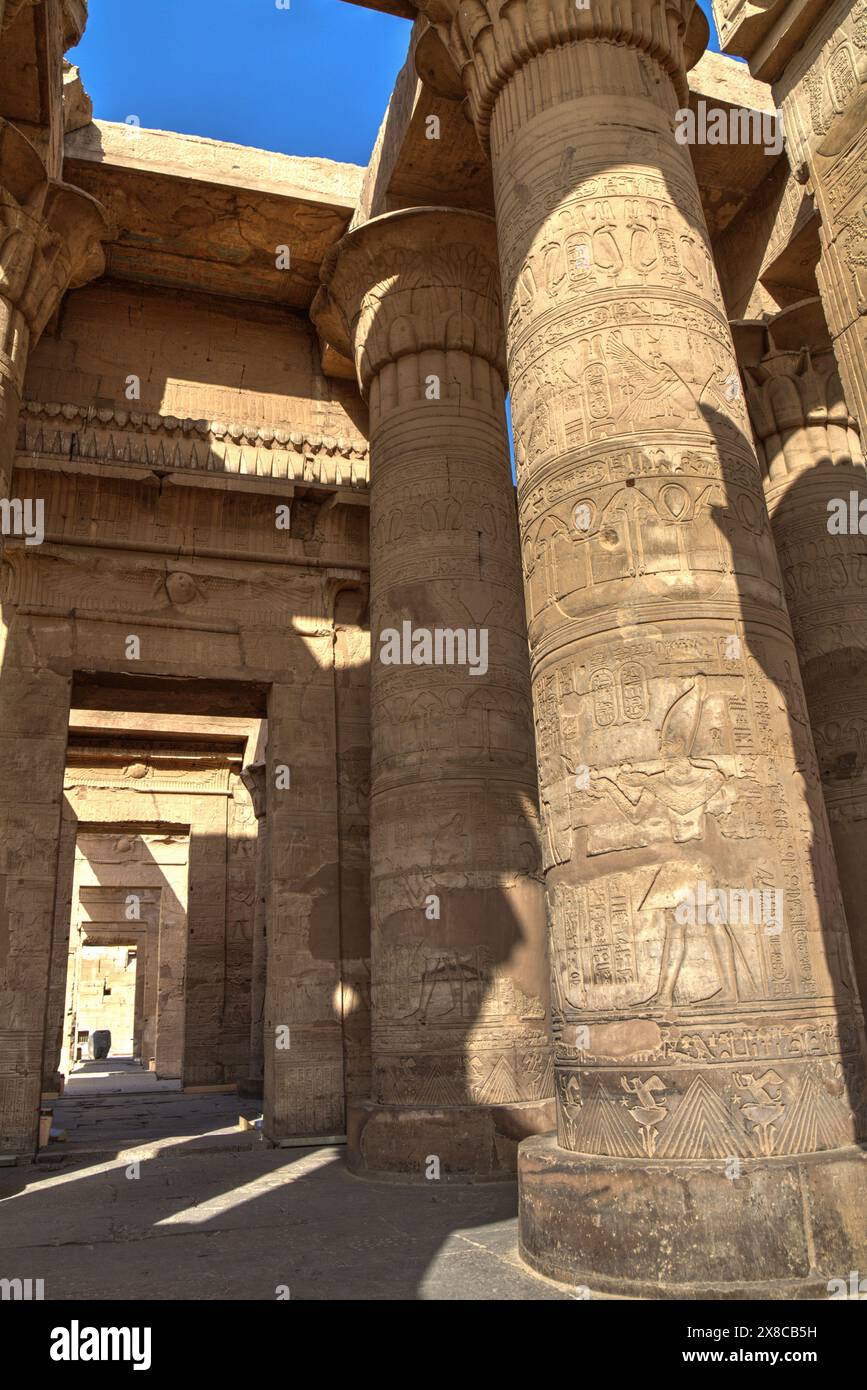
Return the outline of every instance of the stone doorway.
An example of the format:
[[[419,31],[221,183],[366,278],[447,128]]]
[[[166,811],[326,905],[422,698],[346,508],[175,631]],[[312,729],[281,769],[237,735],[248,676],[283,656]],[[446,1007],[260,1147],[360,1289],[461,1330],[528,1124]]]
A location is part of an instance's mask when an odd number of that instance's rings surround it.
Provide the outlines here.
[[[139,985],[144,985],[144,975],[138,968],[139,941],[137,935],[118,940],[82,932],[76,955],[72,1009],[71,1046],[68,1060],[71,1065],[96,1060],[101,1042],[106,1044],[105,1061],[109,1058],[141,1061],[141,1035],[143,1023],[143,997],[139,997]]]
[[[54,732],[45,759],[45,834],[38,846],[20,834],[15,843],[19,882],[39,882],[42,934],[30,932],[28,1011],[12,1038],[28,1065],[0,1095],[0,1152],[24,1152],[36,1143],[40,1105],[58,1102],[78,836],[102,835],[136,846],[144,868],[156,843],[189,836],[187,923],[182,992],[176,991],[176,1071],[161,1067],[160,1074],[179,1079],[185,1092],[232,1088],[256,1097],[268,1139],[279,1144],[344,1135],[346,1098],[369,1090],[369,917],[367,903],[367,762],[366,649],[343,607],[335,627],[329,590],[327,616],[315,618],[315,636],[267,632],[280,680],[241,680],[211,675],[220,662],[187,642],[176,675],[104,671],[76,660],[49,693]],[[264,769],[262,812],[272,848],[266,871],[258,862],[259,816],[241,773],[255,764]],[[151,880],[108,875],[95,872],[89,888],[133,891],[159,887]],[[253,1026],[272,1044],[259,1051],[263,1070],[250,1078]],[[128,924],[116,901],[97,916],[103,924]],[[288,1030],[292,1047],[278,1051],[274,1041]],[[253,1009],[254,980],[260,993]]]
[[[249,1071],[253,918],[255,911],[258,823],[241,773],[263,749],[268,724],[257,718],[73,707],[69,716],[43,1073],[43,1106],[52,1110],[52,1129],[67,1145],[92,1147],[102,1136],[157,1138],[166,1121],[159,1104],[169,1091],[190,1100],[171,1121],[194,1134],[213,1120],[202,1096],[218,1097],[218,1107],[236,1109],[235,1091]],[[94,1060],[90,1042],[96,1029],[111,1030],[109,1057]]]

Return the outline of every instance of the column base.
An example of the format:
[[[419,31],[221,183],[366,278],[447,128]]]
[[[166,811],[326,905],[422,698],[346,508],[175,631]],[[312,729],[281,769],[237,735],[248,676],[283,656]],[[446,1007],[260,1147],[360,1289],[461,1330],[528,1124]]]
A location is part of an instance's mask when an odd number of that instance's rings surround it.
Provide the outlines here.
[[[620,1160],[572,1153],[558,1147],[553,1134],[522,1142],[518,1156],[520,1255],[533,1270],[559,1282],[587,1287],[591,1292],[654,1299],[828,1299],[828,1280],[837,1279],[850,1286],[850,1272],[867,1269],[867,1150],[855,1146],[813,1155],[741,1161],[739,1178],[726,1177],[726,1161]]]
[[[555,1125],[555,1102],[550,1100],[509,1104],[426,1107],[387,1105],[366,1101],[350,1101],[347,1113],[347,1139],[348,1167],[357,1176],[381,1180],[431,1182],[431,1158],[439,1159],[439,1181],[491,1181],[515,1179],[518,1145],[529,1136],[545,1133]]]

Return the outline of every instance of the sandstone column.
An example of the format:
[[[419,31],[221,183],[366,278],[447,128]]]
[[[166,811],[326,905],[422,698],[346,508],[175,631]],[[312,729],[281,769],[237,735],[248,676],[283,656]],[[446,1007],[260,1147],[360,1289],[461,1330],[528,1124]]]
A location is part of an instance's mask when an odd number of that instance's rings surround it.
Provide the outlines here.
[[[514,1168],[515,1141],[551,1124],[545,951],[525,624],[505,423],[501,325],[494,230],[491,219],[448,209],[421,208],[379,217],[349,234],[326,262],[315,317],[329,340],[353,357],[371,416],[371,854],[373,1099],[349,1106],[349,1161],[358,1172],[388,1171],[417,1176],[494,1176]]]
[[[103,259],[100,237],[106,234],[105,214],[97,202],[82,191],[47,177],[43,163],[36,149],[15,127],[0,118],[0,497],[7,498],[10,485],[23,383],[30,346],[34,345],[67,289],[87,282],[102,271]]]
[[[267,767],[265,761],[247,765],[240,776],[251,798],[257,822],[256,869],[252,953],[250,1013],[250,1058],[248,1078],[242,1089],[243,1093],[255,1096],[262,1094],[264,1073],[264,1047],[263,1028],[267,957],[267,895],[270,872],[268,860],[268,836],[266,779]]]
[[[264,1049],[263,1135],[267,1141],[278,1145],[309,1137],[330,1138],[345,1134],[345,1064],[341,1007],[341,955],[340,852],[333,666],[334,634],[328,599],[330,581],[322,576],[309,617],[287,635],[285,681],[272,683],[268,698],[266,772],[269,863]]]
[[[69,679],[54,672],[50,664],[69,637],[64,627],[38,616],[17,617],[14,605],[5,603],[0,614],[0,988],[0,1154],[28,1155],[36,1144],[41,1072],[69,703]],[[0,119],[0,501],[27,501],[10,497],[19,410],[28,354],[67,288],[81,284],[100,272],[103,262],[99,238],[106,234],[105,216],[97,202],[79,190],[48,178],[37,151],[15,127]],[[21,529],[10,507],[8,524],[3,516],[0,551]]]
[[[63,1084],[64,1040],[66,1029],[66,1001],[68,974],[70,966],[70,937],[75,889],[76,845],[77,822],[64,798],[58,842],[58,854],[49,982],[43,1051],[42,1093],[60,1092]]]
[[[809,712],[837,860],[862,1002],[867,1003],[867,746],[867,474],[857,425],[848,408],[820,302],[814,298],[782,311],[767,323],[734,324],[735,342],[746,382],[750,414],[763,457],[765,493],[780,561],[807,702],[806,711],[793,700],[790,715],[804,722]]]
[[[788,157],[794,170],[811,192],[821,219],[819,230],[821,253],[816,276],[847,400],[863,431],[867,430],[867,140],[867,0],[767,0],[761,5],[735,5],[732,0],[713,0],[723,49],[748,59],[752,75],[771,84],[775,101],[782,111]]]
[[[856,1212],[864,1190],[856,1139],[863,1093],[862,1023],[847,964],[848,942],[809,728],[794,717],[802,689],[744,403],[689,153],[674,140],[674,113],[688,102],[685,71],[704,44],[694,0],[594,0],[589,8],[530,0],[431,0],[426,6],[464,79],[471,115],[493,162],[512,399],[550,905],[558,1133],[520,1146],[521,1234],[523,1256],[541,1272],[599,1289],[651,1295],[765,1289],[767,1279],[821,1292],[828,1277],[866,1254]]]

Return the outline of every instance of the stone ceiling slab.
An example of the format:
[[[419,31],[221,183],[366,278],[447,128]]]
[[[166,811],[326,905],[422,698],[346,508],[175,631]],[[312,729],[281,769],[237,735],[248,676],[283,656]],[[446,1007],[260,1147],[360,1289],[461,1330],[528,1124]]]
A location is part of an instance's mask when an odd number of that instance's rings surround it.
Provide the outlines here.
[[[113,278],[308,309],[317,285],[319,266],[327,250],[345,231],[359,196],[363,169],[326,160],[297,158],[199,138],[105,122],[96,122],[68,135],[65,150],[65,178],[97,197],[108,210],[116,232],[107,247],[107,273]]]

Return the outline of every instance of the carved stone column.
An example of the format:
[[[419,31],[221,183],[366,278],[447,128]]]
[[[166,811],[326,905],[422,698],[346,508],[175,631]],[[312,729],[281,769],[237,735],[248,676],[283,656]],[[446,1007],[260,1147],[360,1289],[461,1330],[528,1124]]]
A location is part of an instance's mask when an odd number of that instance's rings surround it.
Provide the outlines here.
[[[477,132],[492,155],[504,295],[550,904],[558,1134],[524,1142],[519,1152],[522,1254],[538,1271],[596,1289],[630,1293],[764,1291],[770,1279],[822,1293],[825,1279],[867,1252],[857,1234],[865,1170],[853,1142],[863,1127],[862,1022],[849,971],[847,933],[809,727],[794,716],[803,694],[755,454],[689,152],[673,138],[675,111],[688,103],[685,71],[703,45],[702,16],[690,0],[596,0],[585,10],[568,3],[432,0],[425,6],[462,74]]]
[[[502,334],[492,219],[449,209],[421,208],[377,218],[347,235],[326,262],[315,317],[327,339],[354,359],[371,418],[371,776],[372,1044],[373,1100],[349,1105],[349,1161],[358,1172],[397,1171],[420,1178],[459,1176],[494,1177],[514,1168],[516,1140],[552,1125],[545,942],[524,608],[505,423]]]
[[[863,431],[867,431],[867,0],[762,0],[761,6],[741,0],[713,0],[723,50],[747,58],[752,75],[771,84],[775,101],[782,110],[788,157],[795,172],[813,194],[820,219],[821,256],[815,272],[847,400]]]
[[[858,427],[848,408],[821,305],[815,298],[782,311],[767,323],[734,324],[734,337],[746,383],[750,414],[763,457],[765,493],[780,560],[838,865],[862,1003],[867,1004],[867,702],[867,478]],[[792,717],[805,720],[805,712],[792,707]]]
[[[66,290],[86,283],[103,270],[104,258],[100,240],[107,231],[104,211],[94,198],[80,190],[47,177],[42,160],[32,144],[12,125],[0,119],[0,497],[7,497],[14,457],[22,388],[30,348],[34,346]]]
[[[270,874],[266,786],[267,763],[251,763],[242,770],[241,778],[252,800],[257,827],[255,893],[252,951],[251,986],[250,1057],[248,1079],[239,1090],[245,1095],[262,1096],[264,1081],[264,1010],[267,972],[267,903]]]
[[[38,617],[16,629],[11,619],[12,604],[4,604],[0,617],[0,740],[4,745],[0,777],[0,1097],[0,1153],[29,1155],[36,1145],[46,1000],[50,971],[51,936],[69,708],[69,679],[50,670],[50,661],[37,645],[44,636]],[[10,500],[20,404],[28,354],[68,288],[84,283],[103,268],[100,238],[106,234],[105,214],[98,203],[82,191],[48,178],[38,152],[14,126],[0,119],[0,500]],[[55,626],[50,641],[62,643]],[[9,540],[0,533],[0,550]]]

